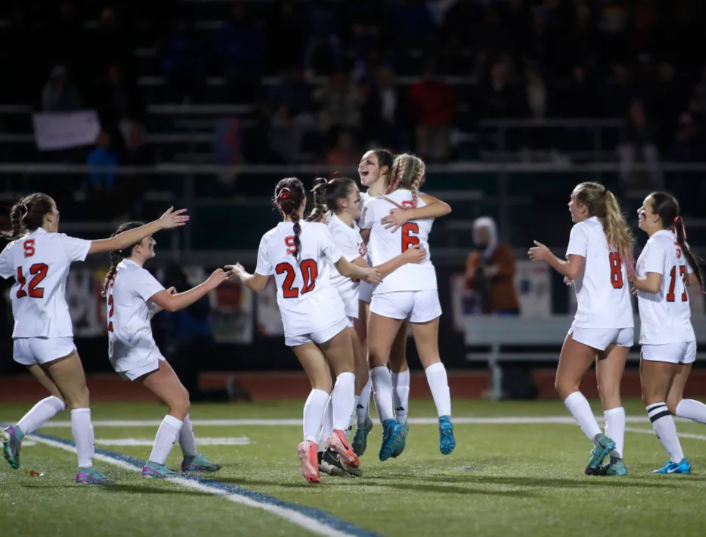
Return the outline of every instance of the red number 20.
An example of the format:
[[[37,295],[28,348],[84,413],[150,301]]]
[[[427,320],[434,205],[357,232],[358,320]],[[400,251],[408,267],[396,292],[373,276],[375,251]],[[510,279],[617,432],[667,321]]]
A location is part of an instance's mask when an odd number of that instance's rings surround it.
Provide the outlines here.
[[[277,275],[286,274],[285,279],[282,286],[284,298],[296,298],[300,295],[300,290],[293,286],[295,275],[295,268],[289,263],[281,263],[276,266],[275,271]],[[312,259],[308,259],[301,262],[300,268],[304,282],[304,285],[301,290],[301,294],[305,294],[314,290],[318,273],[318,267],[316,261]]]

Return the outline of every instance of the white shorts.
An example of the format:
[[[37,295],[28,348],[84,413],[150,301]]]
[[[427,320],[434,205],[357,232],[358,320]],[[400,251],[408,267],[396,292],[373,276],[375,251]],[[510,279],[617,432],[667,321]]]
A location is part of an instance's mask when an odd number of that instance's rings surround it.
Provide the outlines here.
[[[641,348],[641,356],[642,360],[673,363],[678,364],[692,364],[695,360],[697,347],[695,341],[684,342],[665,344],[644,344]]]
[[[431,321],[441,316],[442,311],[437,290],[426,290],[422,291],[407,291],[373,294],[370,311],[384,317],[401,320],[408,319],[413,323],[423,323]]]
[[[35,338],[20,338],[14,339],[14,359],[16,362],[26,366],[38,364],[45,364],[68,356],[75,352],[76,348],[72,337],[58,337],[44,338],[39,337]]]
[[[634,328],[609,329],[603,328],[584,328],[572,326],[569,331],[572,336],[573,340],[602,351],[606,349],[612,344],[630,348],[634,345]]]
[[[308,334],[292,336],[285,334],[285,344],[289,347],[296,347],[311,342],[318,344],[322,344],[330,340],[344,330],[351,326],[350,321],[348,317],[344,317],[330,327]]]
[[[358,288],[358,296],[359,300],[369,304],[371,303],[373,293],[376,287],[376,284],[371,284],[364,281],[360,281]]]
[[[160,355],[159,357],[143,365],[123,371],[117,371],[118,375],[123,379],[133,381],[147,374],[159,369],[159,362],[166,359]]]

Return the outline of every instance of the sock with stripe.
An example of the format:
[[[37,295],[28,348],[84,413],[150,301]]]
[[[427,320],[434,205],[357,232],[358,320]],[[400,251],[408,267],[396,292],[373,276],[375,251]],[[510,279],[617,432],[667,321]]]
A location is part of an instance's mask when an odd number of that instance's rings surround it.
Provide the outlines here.
[[[658,438],[674,463],[679,463],[683,458],[683,452],[678,438],[675,424],[672,416],[664,402],[659,402],[646,407],[646,409],[654,430]]]

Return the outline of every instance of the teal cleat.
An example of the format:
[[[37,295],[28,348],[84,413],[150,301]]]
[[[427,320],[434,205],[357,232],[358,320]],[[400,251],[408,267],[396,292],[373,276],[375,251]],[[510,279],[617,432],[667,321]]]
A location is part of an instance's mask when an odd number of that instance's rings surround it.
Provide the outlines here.
[[[107,485],[114,484],[115,480],[104,475],[93,467],[87,467],[83,468],[79,468],[79,471],[76,477],[76,484],[99,485]]]
[[[0,432],[0,440],[2,440],[3,446],[3,453],[4,457],[13,469],[18,469],[20,465],[20,456],[21,444],[23,436],[21,429],[18,427],[8,427]]]
[[[367,447],[367,438],[373,427],[373,423],[369,416],[365,418],[365,423],[356,427],[354,438],[351,445],[355,454],[359,457],[363,455]]]
[[[615,442],[605,435],[601,435],[601,436],[597,443],[590,453],[591,457],[585,471],[585,475],[601,475],[601,466],[605,458],[612,452],[615,447]]]
[[[222,468],[219,464],[208,461],[207,456],[200,454],[193,457],[185,457],[181,464],[181,468],[182,472],[216,472]]]
[[[385,461],[389,459],[393,451],[393,447],[398,436],[400,436],[403,432],[403,427],[393,419],[388,419],[383,422],[383,437],[379,457],[380,461]]]
[[[600,471],[600,475],[611,476],[627,476],[627,470],[623,460],[619,459],[620,460],[615,461],[601,467]]]
[[[441,416],[439,420],[440,446],[440,450],[443,455],[449,455],[454,451],[456,444],[450,416]]]
[[[409,430],[409,426],[406,422],[402,427],[402,433],[396,438],[394,442],[391,456],[394,458],[398,457],[404,450],[406,446],[406,440]]]
[[[682,459],[679,463],[675,463],[671,460],[666,463],[660,468],[652,472],[658,474],[691,474],[691,466],[689,462],[686,458],[682,458]]]
[[[178,474],[176,472],[172,471],[165,465],[150,461],[148,461],[147,465],[144,466],[142,470],[142,477],[146,478],[165,479],[178,477]]]

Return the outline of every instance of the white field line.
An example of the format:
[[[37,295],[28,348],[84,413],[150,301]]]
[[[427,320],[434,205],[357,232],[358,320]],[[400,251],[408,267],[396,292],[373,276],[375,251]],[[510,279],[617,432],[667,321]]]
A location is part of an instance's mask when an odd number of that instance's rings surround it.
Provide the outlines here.
[[[682,433],[678,432],[678,437],[683,438],[694,439],[706,441],[706,435],[702,435],[689,433]],[[629,427],[626,427],[625,431],[628,432],[646,434],[655,435],[654,430],[650,429],[645,429]]]
[[[222,497],[235,503],[264,510],[269,512],[318,535],[329,537],[348,537],[355,536],[355,534],[338,530],[296,511],[272,504],[261,502],[236,494],[206,486],[194,481],[182,478],[171,478],[170,481],[185,487]],[[114,465],[126,470],[141,472],[141,469],[126,462],[112,457],[96,453],[94,458],[101,461]],[[72,453],[76,453],[75,447],[48,439],[33,435],[28,435],[33,441],[64,450]]]
[[[237,437],[211,438],[206,437],[202,438],[196,438],[197,445],[223,446],[230,445],[249,445],[252,443],[249,437]],[[124,438],[122,439],[95,439],[95,443],[104,446],[152,446],[154,443],[154,438],[141,439],[135,438]],[[23,447],[27,444],[23,443]]]
[[[453,417],[452,421],[454,425],[479,424],[508,424],[512,425],[533,424],[576,424],[571,416],[549,416],[523,417],[516,416],[514,417]],[[228,427],[233,426],[296,426],[301,427],[302,419],[265,419],[229,419],[207,420],[192,419],[191,423],[196,426]],[[93,420],[93,427],[158,427],[163,420]],[[439,421],[435,418],[412,418],[407,419],[409,423],[415,425],[436,425]],[[627,423],[650,423],[646,415],[644,416],[629,416],[625,419]],[[71,421],[49,421],[42,427],[71,427]],[[603,416],[595,416],[599,422],[603,422]]]

